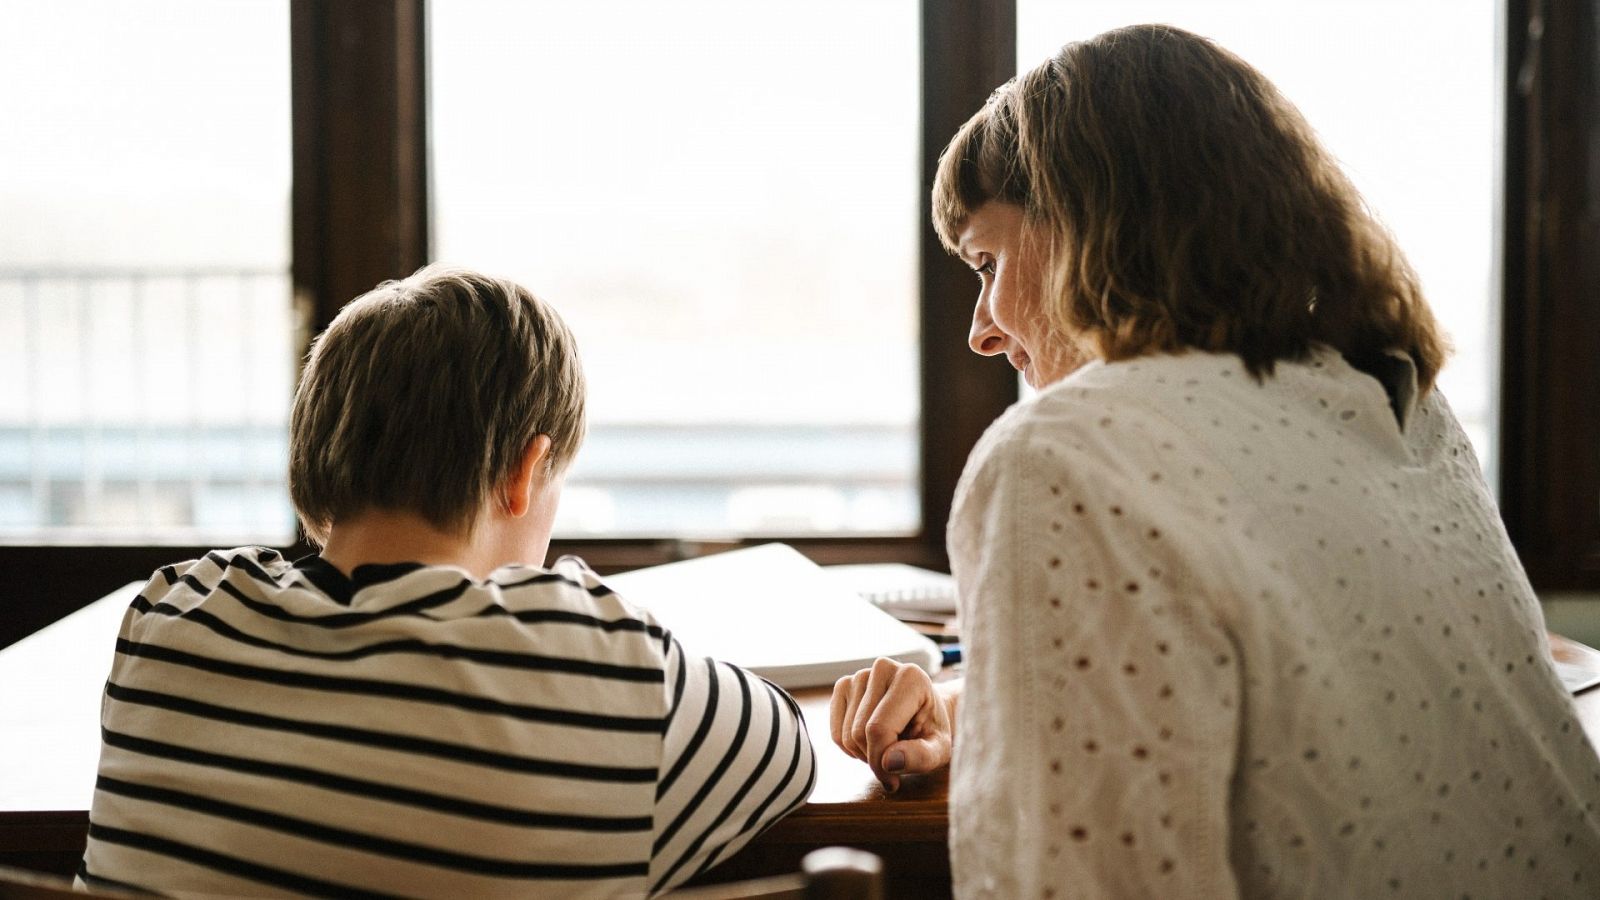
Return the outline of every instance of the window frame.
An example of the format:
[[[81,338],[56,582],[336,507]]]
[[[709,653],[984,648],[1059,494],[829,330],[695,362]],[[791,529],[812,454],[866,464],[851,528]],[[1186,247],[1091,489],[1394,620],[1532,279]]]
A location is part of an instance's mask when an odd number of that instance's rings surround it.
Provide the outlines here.
[[[1501,332],[1499,493],[1502,517],[1534,585],[1538,590],[1600,590],[1600,415],[1592,406],[1600,391],[1600,303],[1600,257],[1583,251],[1600,242],[1600,171],[1589,171],[1588,158],[1600,150],[1600,117],[1600,0],[1505,0],[1502,25],[1504,124],[1499,251]],[[323,0],[290,0],[293,127],[292,277],[297,346],[305,348],[343,303],[382,280],[410,272],[429,261],[426,0],[348,4]],[[943,535],[954,489],[968,452],[990,422],[1017,398],[1017,379],[1007,366],[968,352],[966,336],[974,293],[970,272],[944,252],[928,223],[933,166],[951,133],[1015,72],[1015,0],[921,0],[921,128],[919,229],[921,531],[905,538],[754,537],[732,543],[654,539],[555,541],[551,554],[577,553],[606,573],[772,539],[785,539],[819,562],[901,561],[943,570],[948,565]],[[9,606],[0,623],[2,647],[164,563],[201,555],[209,546],[0,546],[0,570],[9,573]],[[311,552],[303,542],[284,551]]]
[[[1600,170],[1589,162],[1600,152],[1600,2],[1596,0],[1506,0],[1504,23],[1504,162],[1502,174],[1502,241],[1499,249],[1501,336],[1499,504],[1505,525],[1534,587],[1540,590],[1600,590],[1600,386],[1600,256],[1585,250],[1600,245]]]

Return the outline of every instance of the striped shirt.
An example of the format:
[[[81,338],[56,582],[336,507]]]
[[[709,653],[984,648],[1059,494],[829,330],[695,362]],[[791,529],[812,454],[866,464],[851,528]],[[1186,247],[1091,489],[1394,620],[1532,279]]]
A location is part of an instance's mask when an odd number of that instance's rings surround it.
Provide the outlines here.
[[[806,799],[816,776],[812,749],[797,707],[783,691],[733,666],[691,655],[651,617],[615,596],[579,559],[563,558],[550,570],[512,565],[479,582],[457,568],[411,564],[360,566],[348,578],[317,556],[293,564],[268,548],[226,550],[157,571],[124,617],[102,710],[103,744],[81,881],[172,893],[373,896],[642,896],[671,888],[723,859]]]

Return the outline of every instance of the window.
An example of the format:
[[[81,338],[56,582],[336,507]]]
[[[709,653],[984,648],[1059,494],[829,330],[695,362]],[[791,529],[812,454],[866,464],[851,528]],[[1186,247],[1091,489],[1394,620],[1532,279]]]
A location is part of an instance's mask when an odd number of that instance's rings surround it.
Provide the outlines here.
[[[578,337],[590,385],[590,434],[565,489],[556,534],[566,537],[911,534],[918,530],[917,186],[918,18],[914,1],[751,4],[737,0],[608,0],[592,3],[440,3],[430,8],[429,72],[435,257],[513,276],[556,305]]]
[[[292,538],[293,522],[285,491],[286,425],[294,362],[288,287],[289,111],[288,5],[268,0],[221,5],[189,0],[132,5],[73,2],[8,7],[6,54],[0,54],[0,121],[0,205],[0,379],[9,387],[0,393],[0,543],[178,543],[281,542]]]

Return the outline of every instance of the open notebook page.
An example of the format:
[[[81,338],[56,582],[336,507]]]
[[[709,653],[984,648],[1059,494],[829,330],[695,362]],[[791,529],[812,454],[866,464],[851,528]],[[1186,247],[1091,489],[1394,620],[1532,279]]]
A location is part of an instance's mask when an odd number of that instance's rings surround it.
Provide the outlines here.
[[[787,689],[827,686],[882,656],[918,665],[932,674],[940,667],[940,652],[932,642],[825,575],[820,567],[786,544],[772,543],[605,577],[605,582],[630,602],[648,610],[673,633],[691,655],[711,656],[743,667]]]

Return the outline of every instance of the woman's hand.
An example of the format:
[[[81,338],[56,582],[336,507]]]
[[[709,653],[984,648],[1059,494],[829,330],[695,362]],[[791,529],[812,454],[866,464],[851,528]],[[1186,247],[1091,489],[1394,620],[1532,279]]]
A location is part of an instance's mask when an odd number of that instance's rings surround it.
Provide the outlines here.
[[[867,763],[888,791],[898,790],[901,775],[933,772],[949,763],[954,732],[954,710],[959,683],[943,692],[936,690],[929,676],[920,667],[879,657],[872,666],[836,681],[830,707],[832,736],[835,743],[848,754]]]

